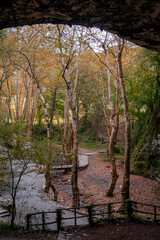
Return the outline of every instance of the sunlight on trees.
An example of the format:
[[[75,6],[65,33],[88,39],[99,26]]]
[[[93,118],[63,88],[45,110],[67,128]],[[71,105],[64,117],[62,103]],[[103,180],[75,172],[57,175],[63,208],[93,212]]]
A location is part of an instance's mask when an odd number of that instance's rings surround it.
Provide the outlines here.
[[[52,172],[54,168],[53,157],[56,147],[60,148],[64,158],[72,164],[72,207],[78,207],[80,203],[80,196],[78,184],[78,150],[80,141],[91,141],[94,145],[99,138],[98,144],[107,143],[108,158],[112,166],[110,186],[106,186],[106,197],[114,196],[114,191],[118,177],[116,162],[120,160],[115,156],[116,144],[124,145],[124,177],[121,190],[122,200],[128,199],[130,195],[130,154],[133,158],[134,172],[148,176],[152,167],[152,178],[158,178],[160,170],[157,159],[159,155],[160,141],[159,136],[160,132],[159,115],[160,72],[160,59],[159,54],[141,48],[123,40],[112,34],[93,28],[74,26],[44,24],[40,25],[27,26],[3,30],[0,35],[0,127],[9,126],[11,132],[10,137],[14,138],[15,146],[20,147],[23,141],[33,144],[34,157],[34,161],[45,166],[44,174],[46,179],[45,191],[49,192],[50,187],[54,193],[54,200],[58,201],[58,192],[54,184],[54,179]],[[123,124],[124,128],[121,141],[119,139],[119,128]],[[5,146],[5,142],[1,140],[1,146]],[[40,150],[45,146],[44,153]],[[105,130],[100,131],[102,125]]]

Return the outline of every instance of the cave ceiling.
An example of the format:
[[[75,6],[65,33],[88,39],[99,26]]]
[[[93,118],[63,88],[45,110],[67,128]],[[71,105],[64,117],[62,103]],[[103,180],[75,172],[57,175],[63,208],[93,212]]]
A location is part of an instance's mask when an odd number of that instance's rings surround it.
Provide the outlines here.
[[[103,30],[107,30],[120,36],[125,39],[133,42],[141,46],[155,50],[160,52],[160,1],[142,0],[76,0],[5,0],[1,0],[0,5],[0,29],[11,27],[44,23],[65,24],[73,25],[73,24],[91,27],[97,27]]]

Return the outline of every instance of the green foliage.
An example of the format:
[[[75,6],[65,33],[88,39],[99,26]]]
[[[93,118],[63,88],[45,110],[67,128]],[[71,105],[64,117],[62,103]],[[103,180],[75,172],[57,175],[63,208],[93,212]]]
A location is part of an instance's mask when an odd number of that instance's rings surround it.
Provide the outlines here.
[[[156,173],[157,177],[157,180],[159,184],[159,188],[160,186],[160,155],[159,158],[156,158],[156,171],[157,175]]]
[[[129,219],[133,219],[134,218],[133,211],[133,206],[136,206],[136,204],[132,201],[129,199],[128,198],[125,202],[127,214],[127,216]]]
[[[134,134],[135,139],[133,139],[133,147],[137,144],[139,138],[143,135],[146,130],[148,124],[152,114],[153,114],[157,103],[157,99],[160,94],[160,84],[159,80],[160,68],[160,60],[159,62],[160,57],[159,53],[144,49],[142,49],[135,57],[137,61],[134,62],[134,67],[126,69],[124,74],[127,88],[127,93],[129,97],[129,102],[131,119],[133,124],[133,128]]]
[[[32,138],[32,149],[33,154],[32,159],[40,164],[45,164],[49,157],[51,160],[53,165],[56,160],[56,164],[59,165],[57,156],[61,154],[62,152],[62,148],[61,146],[57,146],[54,142],[51,143],[51,147],[49,151],[47,140],[47,138],[43,138],[45,137],[39,139],[35,138]]]
[[[103,61],[105,56],[100,45],[96,39],[103,39],[104,34],[93,30],[93,35],[88,34],[92,31],[85,30],[78,26],[71,28],[67,26],[41,25],[42,26],[27,27],[0,31],[1,53],[1,62],[0,71],[3,84],[1,91],[1,109],[0,116],[6,124],[0,126],[0,132],[3,137],[2,145],[10,149],[15,150],[15,141],[17,144],[17,153],[22,150],[26,139],[26,135],[28,124],[28,107],[33,121],[32,134],[33,139],[28,140],[33,144],[34,158],[44,164],[48,156],[47,137],[47,130],[45,123],[43,104],[37,94],[36,86],[31,80],[30,93],[28,85],[28,74],[23,70],[28,69],[28,63],[22,54],[26,54],[32,66],[36,80],[39,84],[46,101],[46,105],[49,117],[51,120],[51,137],[54,142],[62,142],[61,134],[57,126],[54,125],[58,118],[63,132],[64,116],[64,103],[66,96],[66,86],[62,79],[63,68],[61,64],[62,58],[66,64],[68,57],[74,58],[71,63],[70,85],[74,85],[77,63],[77,50],[81,43],[82,50],[80,55],[78,83],[76,89],[75,102],[78,118],[79,116],[79,136],[80,146],[93,149],[97,149],[102,147],[102,139],[98,137],[97,133],[103,117],[102,104],[103,97],[108,115],[110,115],[107,80],[107,70],[97,58],[86,46],[87,41],[90,44],[93,39],[95,48],[97,43],[97,53]],[[140,168],[144,172],[149,171],[153,168],[160,169],[156,155],[150,147],[151,141],[145,142],[140,140],[143,135],[146,131],[149,120],[154,113],[157,100],[160,95],[160,54],[149,50],[145,50],[131,44],[127,43],[124,47],[123,61],[124,77],[129,103],[129,107],[132,123],[132,143],[133,153],[136,157],[135,164],[137,173],[140,173]],[[109,52],[110,66],[115,75],[117,74],[116,67],[116,62]],[[116,154],[124,154],[123,146],[116,145],[114,149]],[[114,105],[116,101],[116,96],[115,92],[116,88],[114,83],[111,88]],[[150,127],[150,131],[148,134],[152,138],[155,131],[154,127]],[[80,36],[81,30],[84,34],[84,45]],[[109,41],[110,51],[114,50],[112,43]],[[120,107],[119,114],[123,115],[123,107]],[[69,107],[69,117],[71,122],[71,112]],[[1,172],[0,178],[2,181],[3,177]],[[18,72],[19,74],[19,82],[17,80]],[[110,81],[114,81],[112,76]],[[121,93],[119,103],[121,103]],[[94,40],[91,36],[95,36]]]
[[[132,116],[133,122],[133,133],[134,138],[132,140],[132,160],[134,164],[135,168],[135,173],[148,177],[155,178],[157,175],[158,163],[159,155],[157,151],[152,144],[153,138],[156,138],[160,132],[160,125],[158,122],[159,107],[160,89],[160,82],[159,78],[160,74],[160,54],[152,51],[143,49],[140,53],[140,61],[137,61],[136,66],[132,71],[133,81],[131,76],[130,80],[128,80],[130,84],[128,91],[129,96],[130,100],[130,111]]]
[[[47,129],[46,125],[41,123],[39,126],[39,124],[37,125],[33,125],[32,130],[32,139],[34,140],[41,141],[42,139],[42,142],[46,141],[47,143]],[[55,142],[61,142],[62,140],[60,132],[58,126],[56,125],[51,124],[50,129],[51,139]]]
[[[79,146],[85,148],[92,149],[96,149],[94,150],[99,149],[101,149],[103,145],[103,147],[104,149],[106,146],[106,144],[101,145],[103,144],[101,144],[98,142],[99,143],[95,142],[90,142],[87,140],[85,141],[79,142]]]
[[[93,143],[102,141],[100,140],[102,139],[98,136],[95,136],[93,137],[89,137],[87,141],[88,142]]]
[[[51,125],[51,129],[50,127],[51,131],[51,136],[52,142],[55,142],[55,145],[57,143],[61,144],[62,140],[62,138],[60,132],[60,131],[57,125]]]
[[[45,137],[46,137],[47,133],[47,129],[45,125],[43,124],[39,124],[41,125],[33,125],[33,129],[32,127],[33,131],[33,137],[37,138],[42,139]]]
[[[81,119],[81,121],[79,123],[79,129],[80,127],[79,131],[80,136],[81,135],[87,131],[87,129],[91,127],[91,123],[86,119],[85,118]]]
[[[0,223],[0,234],[13,233],[15,234],[16,232],[16,234],[20,232],[22,229],[22,227],[18,226],[20,225],[14,224],[13,223],[12,229],[10,225],[11,224],[5,223],[2,221]]]
[[[159,155],[160,155],[156,148],[153,144],[153,139],[156,138],[156,140],[160,130],[159,127],[160,127],[159,118],[159,110],[160,104],[159,99],[158,97],[156,106],[153,113],[152,114],[146,130],[145,132],[139,140],[139,141],[136,147],[132,153],[132,161],[134,162],[135,168],[135,172],[136,174],[140,174],[146,177],[148,177],[155,178],[157,174],[158,163]]]
[[[121,152],[120,146],[119,148],[116,144],[114,147],[114,153],[116,154],[120,154]]]
[[[114,147],[114,151],[115,155],[125,154],[124,153],[124,144],[116,144]],[[108,162],[109,158],[108,160],[109,155],[109,151],[107,148],[106,152],[101,154],[101,156],[107,160]]]
[[[11,214],[11,218],[10,227],[13,228],[15,227],[14,222],[16,214],[16,201],[17,191],[19,190],[19,186],[22,176],[25,172],[32,158],[32,149],[30,143],[29,143],[24,139],[23,135],[20,135],[20,130],[18,129],[17,131],[17,126],[12,126],[7,123],[8,124],[1,124],[0,127],[1,150],[0,157],[1,167],[0,171],[2,171],[2,173],[5,173],[1,183],[3,183],[3,188],[9,192],[10,194],[11,199],[11,203],[8,203],[8,205],[4,206]]]
[[[159,160],[160,156],[156,149],[150,143],[144,142],[141,139],[141,142],[139,142],[139,145],[136,150],[135,153],[133,151],[132,157],[132,161],[134,161],[135,173],[136,174],[142,175],[145,177],[156,178],[157,175],[159,170]]]
[[[109,153],[107,148],[106,152],[100,153],[99,155],[103,160],[104,161],[108,161],[109,163]]]

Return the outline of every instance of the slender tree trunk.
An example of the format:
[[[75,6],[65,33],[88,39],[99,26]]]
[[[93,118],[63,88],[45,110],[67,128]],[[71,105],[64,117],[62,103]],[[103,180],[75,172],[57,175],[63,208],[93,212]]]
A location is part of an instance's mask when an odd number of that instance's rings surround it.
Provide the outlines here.
[[[48,192],[49,192],[51,181],[50,170],[51,172],[51,156],[50,152],[51,150],[51,146],[50,129],[50,122],[49,120],[47,108],[45,99],[42,92],[40,87],[38,83],[36,82],[34,83],[36,87],[39,94],[39,96],[43,105],[44,112],[45,118],[47,129],[47,134],[48,150],[48,158],[46,163],[45,174],[46,181],[45,186],[45,191]]]
[[[11,217],[10,228],[13,229],[14,229],[14,223],[16,215],[16,200],[14,197],[12,206],[11,211]]]
[[[31,80],[29,75],[28,74],[28,79],[27,90],[28,94],[27,95],[27,107],[28,119],[27,134],[28,139],[29,139],[32,133],[32,126],[31,115],[31,111],[30,107],[31,109],[30,104],[31,106],[30,101],[31,101],[30,97],[31,93],[31,88],[30,90],[31,86]]]
[[[46,183],[45,184],[45,191],[48,192],[50,188],[54,191],[54,195],[55,201],[57,201],[58,193],[52,182],[50,171],[51,171],[51,145],[50,128],[50,123],[48,114],[47,107],[45,99],[43,95],[43,93],[39,84],[39,82],[36,78],[29,59],[26,55],[21,53],[26,59],[29,65],[30,71],[28,70],[26,71],[31,79],[32,79],[33,83],[35,86],[37,90],[43,106],[45,118],[46,123],[47,127],[47,133],[48,151],[48,158],[46,163],[45,174]]]
[[[56,102],[57,88],[58,87],[56,87],[53,94],[53,98],[51,111],[50,124],[52,124],[53,119],[55,111]]]
[[[69,155],[73,149],[73,132],[70,125],[69,110],[69,105],[68,94],[66,94],[65,102],[64,107],[64,130],[63,139],[65,139],[65,141],[66,145],[63,145],[64,149],[63,149],[65,153],[66,156],[67,154],[69,158]]]
[[[119,103],[119,89],[120,91],[119,82],[119,78],[117,78],[116,85],[116,114],[115,118],[116,124],[116,128],[115,141],[117,144],[117,139],[119,127],[119,106],[120,108]]]
[[[83,29],[79,38],[79,47],[76,65],[76,71],[74,81],[74,85],[72,89],[71,88],[71,73],[74,69],[71,69],[71,63],[73,59],[74,53],[75,55],[74,47],[74,43],[75,39],[74,39],[76,31],[74,29],[72,39],[73,39],[71,43],[73,48],[72,54],[70,56],[67,63],[65,63],[65,60],[63,56],[62,41],[61,42],[62,33],[64,29],[61,31],[59,26],[57,24],[57,28],[59,35],[59,47],[61,54],[61,59],[63,70],[63,75],[62,75],[66,84],[67,90],[67,95],[71,110],[72,114],[72,121],[73,141],[73,149],[72,170],[72,177],[71,181],[72,185],[73,203],[72,201],[73,207],[79,207],[79,199],[78,178],[78,165],[79,167],[78,160],[78,120],[77,116],[75,100],[76,98],[76,91],[78,82],[79,74],[79,67],[80,59],[81,47],[83,35]]]
[[[124,201],[130,197],[130,156],[130,120],[128,106],[128,102],[125,87],[123,78],[122,59],[122,54],[124,42],[119,37],[118,39],[118,53],[117,58],[118,68],[118,72],[121,89],[122,96],[124,108],[125,129],[125,147],[124,166],[124,174],[122,186],[121,191],[121,195],[122,201]],[[121,207],[122,209],[124,206],[124,204],[122,204]]]
[[[72,202],[73,207],[79,207],[79,197],[78,180],[78,169],[79,165],[78,158],[78,125],[76,109],[74,105],[73,100],[71,94],[71,89],[69,88],[68,87],[67,91],[69,98],[70,105],[71,107],[72,115],[72,119],[73,137],[73,151],[72,168],[72,177],[71,182],[72,186],[73,200],[73,204]]]
[[[50,187],[54,193],[54,200],[57,201],[58,195],[58,193],[52,182],[51,175],[51,170],[52,166],[51,159],[51,144],[50,127],[50,123],[47,109],[46,102],[41,89],[39,84],[38,83],[38,82],[33,83],[35,84],[39,94],[41,100],[43,105],[45,115],[45,119],[47,127],[47,133],[48,149],[48,158],[46,162],[45,175],[46,182],[45,185],[45,192],[49,192]]]
[[[112,119],[111,128],[111,134],[109,144],[109,159],[111,163],[111,167],[112,169],[111,174],[112,178],[110,184],[106,193],[106,197],[113,197],[113,192],[115,188],[116,183],[118,178],[118,175],[116,169],[116,164],[114,156],[114,150],[115,140],[117,132],[117,128],[116,124],[115,124]]]
[[[11,100],[11,91],[10,90],[8,78],[7,79],[7,87],[8,95],[7,100],[7,104],[9,112],[10,119],[11,121],[11,125],[13,125],[13,120],[11,108],[10,104]]]
[[[18,74],[16,82],[16,122],[19,123],[19,71]]]
[[[68,71],[67,70],[66,76],[67,74],[67,78],[65,77],[66,67],[67,65],[68,67],[68,62],[64,69],[63,77],[66,83],[67,91],[67,95],[69,103],[71,108],[72,118],[72,122],[73,140],[73,146],[72,165],[72,175],[71,179],[72,189],[73,198],[72,203],[73,207],[79,207],[79,197],[78,178],[78,169],[79,165],[78,158],[78,122],[76,109],[75,104],[75,93],[78,80],[79,65],[77,68],[77,71],[75,79],[73,94],[71,90],[70,79],[70,75]],[[79,58],[78,56],[78,60],[79,62]]]
[[[118,121],[117,123],[119,113],[118,112],[118,105],[117,107],[118,101],[116,101],[116,108],[117,112],[115,112],[115,107],[113,101],[111,89],[111,81],[110,66],[108,58],[108,53],[104,44],[104,48],[106,59],[106,63],[108,74],[108,89],[109,101],[111,109],[110,124],[111,128],[111,132],[109,140],[109,158],[111,165],[112,170],[111,171],[111,180],[110,184],[106,193],[106,197],[113,197],[113,194],[118,177],[118,176],[116,168],[116,161],[114,155],[114,147],[116,143],[118,130]],[[119,89],[117,89],[116,92],[116,100],[119,98]],[[116,87],[119,88],[118,81]],[[105,42],[107,39],[107,33],[106,34]]]
[[[38,101],[38,93],[37,92],[33,87],[32,85],[32,101],[33,99],[32,106],[31,119],[32,127],[34,122],[34,121],[36,113]]]
[[[103,102],[103,98],[102,100],[103,106],[103,112],[106,124],[107,129],[108,139],[110,139],[111,135],[110,124],[109,123],[108,116],[106,112],[105,105]]]
[[[62,128],[59,122],[59,118],[57,113],[56,116],[57,121],[61,136],[62,140],[62,145],[63,155],[66,155],[67,151],[67,146],[66,139],[64,137],[64,131],[63,133]]]

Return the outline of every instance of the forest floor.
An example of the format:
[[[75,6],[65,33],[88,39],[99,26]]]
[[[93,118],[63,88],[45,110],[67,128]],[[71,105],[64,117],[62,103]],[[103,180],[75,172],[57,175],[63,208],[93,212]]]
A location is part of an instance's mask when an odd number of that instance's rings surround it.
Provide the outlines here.
[[[71,228],[67,230],[66,238],[64,239],[69,240],[158,240],[160,235],[160,228],[159,224],[144,222],[132,222],[123,220],[119,220],[117,221],[99,224],[92,227],[88,226],[84,227],[77,227]]]
[[[160,228],[159,224],[157,224],[149,222],[134,222],[122,220],[117,220],[119,221],[110,222],[106,223],[98,224],[93,227],[89,226],[73,227],[68,229],[64,232],[60,232],[60,236],[56,233],[39,232],[22,234],[18,235],[9,234],[1,235],[0,238],[2,240],[158,240],[160,235]]]
[[[12,234],[14,233],[9,233],[1,234],[0,236],[0,240],[57,240],[58,238],[58,233],[54,233],[40,232],[29,232],[31,233],[17,234],[19,233]]]
[[[111,179],[111,175],[110,173],[111,169],[111,165],[108,161],[104,161],[102,157],[99,156],[99,154],[89,155],[89,164],[87,168],[79,172],[79,176],[78,180],[80,195],[80,205],[98,204],[102,204],[104,203],[120,201],[121,199],[121,193],[120,193],[123,177],[123,164],[121,159],[117,159],[117,170],[119,177],[117,181],[113,197],[105,197],[105,194],[109,185]],[[130,179],[131,177],[130,186],[130,198],[135,201],[156,205],[160,205],[160,194],[157,189],[158,189],[158,183],[154,180],[140,176],[131,174]],[[71,174],[66,174],[54,178],[54,183],[59,193],[58,198],[58,203],[64,206],[71,207],[72,203],[72,190],[70,182],[71,180]],[[81,148],[81,153],[89,153],[93,152],[96,153],[94,149],[90,150]],[[48,197],[53,198],[52,194]]]

